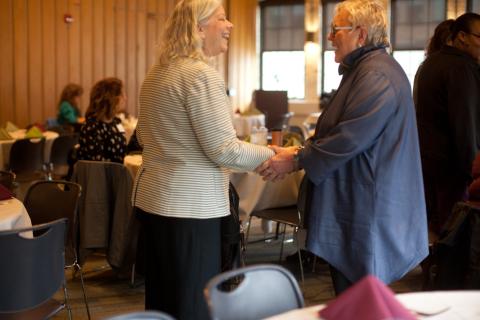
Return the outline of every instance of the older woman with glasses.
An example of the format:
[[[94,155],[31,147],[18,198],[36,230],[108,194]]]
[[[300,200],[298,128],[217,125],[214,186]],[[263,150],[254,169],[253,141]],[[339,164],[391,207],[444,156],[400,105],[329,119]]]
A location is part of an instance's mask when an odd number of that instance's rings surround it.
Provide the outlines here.
[[[381,2],[373,0],[346,0],[336,6],[329,39],[335,49],[335,61],[340,63],[339,72],[343,77],[337,92],[319,119],[314,136],[307,140],[303,148],[274,148],[277,154],[256,170],[268,179],[276,179],[289,172],[303,168],[306,174],[302,190],[307,218],[307,249],[329,262],[335,292],[339,294],[365,275],[372,274],[387,283],[397,280],[420,263],[428,255],[427,222],[415,114],[409,82],[402,68],[384,49],[388,46],[386,14]]]

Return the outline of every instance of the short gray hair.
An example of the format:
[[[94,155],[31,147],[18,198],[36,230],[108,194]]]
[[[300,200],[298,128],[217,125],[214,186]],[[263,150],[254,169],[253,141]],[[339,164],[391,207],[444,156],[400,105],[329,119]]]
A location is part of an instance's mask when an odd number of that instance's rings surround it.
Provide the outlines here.
[[[335,10],[335,14],[342,10],[343,10],[349,13],[349,20],[353,27],[365,27],[368,33],[365,45],[369,45],[380,46],[380,45],[389,46],[389,42],[387,28],[387,22],[386,11],[382,3],[378,0],[346,0],[336,5]]]

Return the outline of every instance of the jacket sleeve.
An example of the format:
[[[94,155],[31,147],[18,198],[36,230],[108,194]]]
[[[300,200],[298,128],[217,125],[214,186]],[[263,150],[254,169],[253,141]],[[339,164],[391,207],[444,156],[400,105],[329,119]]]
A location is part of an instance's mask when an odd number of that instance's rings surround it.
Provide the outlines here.
[[[344,105],[331,105],[331,107],[342,107],[344,110],[338,122],[326,135],[308,140],[300,156],[300,164],[306,171],[313,183],[317,184],[321,182],[328,176],[355,156],[371,147],[379,138],[396,108],[396,95],[390,81],[381,73],[374,71],[369,71],[358,75],[348,92]]]
[[[462,69],[458,67],[451,70],[448,84],[449,90],[448,99],[448,115],[449,125],[452,131],[452,139],[454,143],[455,149],[451,150],[455,158],[457,168],[455,171],[459,173],[465,182],[471,182],[471,170],[473,161],[478,148],[477,144],[478,138],[476,125],[480,123],[479,110],[480,107],[478,82],[475,78],[474,71],[468,65],[464,65]]]
[[[274,155],[273,151],[266,147],[256,145],[240,141],[237,137],[232,122],[232,112],[225,88],[224,83],[216,71],[212,69],[204,69],[195,79],[189,91],[188,97],[186,101],[186,109],[198,142],[207,156],[207,157],[220,166],[242,170],[253,170],[264,161]]]

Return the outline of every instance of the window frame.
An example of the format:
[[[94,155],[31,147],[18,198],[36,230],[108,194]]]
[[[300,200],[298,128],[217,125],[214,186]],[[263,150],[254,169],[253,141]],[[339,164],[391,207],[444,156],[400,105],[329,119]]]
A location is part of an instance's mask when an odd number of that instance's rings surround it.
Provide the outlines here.
[[[259,35],[260,33],[259,52],[259,69],[260,67],[259,74],[260,74],[259,85],[260,89],[263,90],[263,69],[264,65],[263,58],[263,52],[282,52],[293,51],[291,50],[280,50],[270,51],[264,50],[265,31],[265,8],[275,6],[286,6],[301,5],[305,6],[305,0],[264,0],[259,2],[260,12],[260,30]]]

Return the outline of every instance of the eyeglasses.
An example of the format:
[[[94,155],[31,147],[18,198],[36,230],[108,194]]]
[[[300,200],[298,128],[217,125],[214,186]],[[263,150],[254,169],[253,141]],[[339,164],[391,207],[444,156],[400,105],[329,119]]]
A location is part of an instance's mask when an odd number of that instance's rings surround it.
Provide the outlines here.
[[[338,31],[343,30],[353,30],[353,27],[351,26],[336,26],[333,24],[331,24],[330,27],[330,32],[332,36],[335,36]]]

